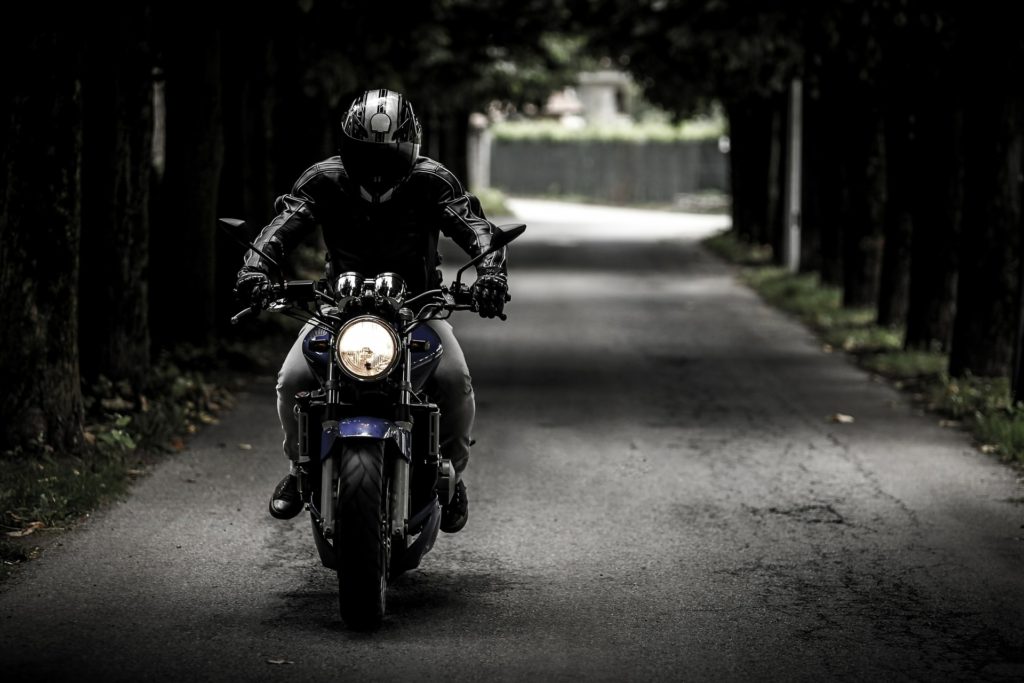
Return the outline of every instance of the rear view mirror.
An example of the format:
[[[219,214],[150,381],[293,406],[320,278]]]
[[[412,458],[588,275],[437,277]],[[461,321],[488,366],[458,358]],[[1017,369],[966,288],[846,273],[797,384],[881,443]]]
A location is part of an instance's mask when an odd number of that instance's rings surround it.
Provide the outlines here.
[[[275,267],[280,278],[283,278],[284,271],[278,262],[256,247],[250,239],[248,232],[248,228],[244,220],[232,218],[218,218],[218,226],[230,237],[239,244],[257,253]]]
[[[502,248],[517,238],[525,232],[526,224],[514,224],[503,227],[496,227],[495,231],[492,235],[491,242],[491,248],[495,250]]]
[[[467,263],[463,267],[458,270],[456,278],[456,289],[461,285],[461,280],[463,272],[471,266],[477,263],[490,254],[500,250],[515,239],[525,232],[526,224],[512,224],[504,228],[496,226],[491,236],[491,241],[489,247]]]

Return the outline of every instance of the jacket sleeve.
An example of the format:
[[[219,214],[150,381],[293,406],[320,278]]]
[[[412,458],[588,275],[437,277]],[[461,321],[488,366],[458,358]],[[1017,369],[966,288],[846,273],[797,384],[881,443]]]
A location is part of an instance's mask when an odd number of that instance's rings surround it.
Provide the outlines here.
[[[315,201],[311,192],[312,180],[319,175],[320,169],[318,163],[306,171],[295,184],[290,193],[278,197],[275,203],[275,208],[279,213],[260,233],[254,242],[255,246],[278,263],[283,265],[284,261],[293,249],[314,229],[316,222],[314,211]],[[255,271],[270,273],[274,267],[256,251],[248,250],[240,273]]]
[[[457,178],[443,166],[439,166],[431,172],[442,182],[437,183],[440,190],[440,202],[443,216],[441,231],[459,245],[469,256],[474,257],[489,248],[495,226],[485,216],[479,201],[476,197],[465,190]],[[507,274],[507,247],[487,256],[476,267],[478,275]]]

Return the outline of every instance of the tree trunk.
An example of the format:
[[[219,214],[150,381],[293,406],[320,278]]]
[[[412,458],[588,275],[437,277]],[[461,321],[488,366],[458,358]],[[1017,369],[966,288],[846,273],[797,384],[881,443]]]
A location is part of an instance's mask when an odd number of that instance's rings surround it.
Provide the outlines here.
[[[468,156],[469,120],[470,110],[459,108],[445,116],[445,125],[443,131],[443,149],[442,162],[465,186],[468,182]]]
[[[1021,158],[1024,141],[1024,107],[1017,93],[1010,90],[977,88],[971,95],[965,120],[966,144],[965,193],[957,312],[950,358],[950,374],[959,377],[969,373],[976,376],[1009,377],[1016,343],[1019,310],[1018,284],[1021,208]]]
[[[224,159],[218,204],[223,215],[244,219],[253,235],[272,218],[273,193],[270,187],[270,165],[268,149],[268,90],[266,62],[270,45],[269,36],[262,32],[262,25],[258,22],[247,32],[230,31],[225,34],[223,62]],[[217,310],[228,311],[237,306],[232,290],[246,250],[219,229],[216,235],[216,276]],[[225,332],[230,321],[225,314],[218,317],[218,327]],[[277,194],[281,194],[290,188],[283,186]],[[308,159],[311,165],[316,159]]]
[[[803,130],[801,187],[800,226],[800,272],[804,273],[821,271],[823,267],[821,235],[823,209],[821,205],[822,177],[826,172],[824,153],[825,146],[822,142],[821,106],[812,81],[808,80],[805,84],[803,95]]]
[[[910,285],[906,318],[905,348],[913,350],[949,351],[952,335],[957,285],[958,248],[963,194],[962,112],[957,102],[950,102],[944,89],[932,91],[933,96],[918,98],[909,173],[912,220]]]
[[[152,232],[151,255],[153,276],[154,331],[159,341],[168,344],[187,342],[201,346],[211,343],[217,320],[215,281],[217,203],[223,155],[223,139],[221,101],[221,29],[201,21],[189,25],[189,41],[183,41],[169,21],[166,27],[172,30],[164,39],[166,86],[166,169],[162,185],[159,227]]]
[[[728,157],[729,168],[730,204],[732,232],[739,241],[751,242],[752,230],[747,219],[743,170],[744,166],[742,157],[746,146],[741,142],[745,134],[745,120],[738,104],[729,104],[726,108],[728,119],[729,148]]]
[[[86,55],[87,70],[83,84],[83,211],[80,291],[80,349],[83,373],[89,379],[101,374],[113,380],[127,379],[137,386],[149,367],[147,279],[149,223],[149,185],[152,156],[152,64],[148,41],[148,12],[145,5],[134,5],[119,16],[111,34],[91,42]]]
[[[82,408],[78,355],[77,293],[80,222],[81,112],[79,70],[80,52],[76,31],[39,30],[35,20],[23,30],[8,31],[0,47],[0,66],[5,92],[0,101],[0,210],[0,330],[4,331],[0,359],[0,452],[43,443],[61,451],[77,451],[82,442]]]
[[[469,140],[469,116],[472,110],[456,106],[453,110],[439,107],[425,96],[414,102],[415,110],[423,128],[423,136],[420,153],[438,161],[448,168],[464,185],[469,182],[468,160]]]
[[[845,183],[845,200],[843,204],[843,306],[848,307],[867,307],[876,305],[881,262],[882,226],[885,200],[881,121],[879,113],[873,104],[874,92],[856,92],[851,99],[861,106],[847,102],[843,110],[841,130],[845,132],[837,139]]]
[[[843,110],[847,103],[836,83],[840,72],[834,68],[821,75],[816,90],[817,97],[813,100],[807,117],[809,138],[805,143],[807,167],[804,174],[805,179],[813,178],[812,185],[816,190],[807,193],[805,223],[811,234],[817,235],[820,248],[820,274],[822,282],[831,285],[842,285],[844,281],[844,207],[846,199],[845,175],[842,167],[840,149],[849,132],[844,126]]]
[[[906,318],[909,284],[910,262],[911,218],[908,191],[909,172],[910,116],[909,103],[897,96],[889,95],[890,106],[885,115],[885,161],[886,199],[884,213],[884,239],[878,301],[877,322],[883,326],[894,326],[902,324]]]
[[[786,175],[787,171],[786,154],[788,136],[787,121],[787,97],[783,94],[771,98],[769,119],[771,123],[770,131],[768,172],[766,192],[766,213],[765,222],[766,228],[765,243],[771,246],[774,262],[778,265],[785,265],[784,233],[787,227],[787,219],[785,212]]]
[[[739,239],[755,244],[770,244],[768,220],[770,214],[769,193],[772,135],[771,108],[764,101],[748,97],[731,104],[728,108],[730,139],[730,161],[733,225]]]
[[[1014,405],[1019,407],[1024,401],[1024,254],[1021,254],[1021,261],[1018,265],[1018,314],[1017,335],[1015,347],[1013,374],[1011,378],[1012,401]],[[1024,251],[1024,210],[1022,212],[1018,234],[1020,248]],[[1022,175],[1018,184],[1020,195],[1024,201],[1024,175]],[[1024,168],[1024,148],[1022,148],[1021,168]]]

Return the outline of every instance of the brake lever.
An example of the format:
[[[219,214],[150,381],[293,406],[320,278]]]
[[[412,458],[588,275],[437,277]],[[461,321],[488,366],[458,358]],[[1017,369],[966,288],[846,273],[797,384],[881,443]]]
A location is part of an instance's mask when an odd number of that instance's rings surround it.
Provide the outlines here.
[[[257,316],[261,309],[251,306],[233,316],[230,321],[232,325],[236,325],[243,320],[249,317]]]

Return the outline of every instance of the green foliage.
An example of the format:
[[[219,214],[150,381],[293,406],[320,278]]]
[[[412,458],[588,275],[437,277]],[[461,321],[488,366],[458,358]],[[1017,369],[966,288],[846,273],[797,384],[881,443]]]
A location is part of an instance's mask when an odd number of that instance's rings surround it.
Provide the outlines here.
[[[153,366],[143,387],[138,392],[126,382],[114,383],[102,377],[92,386],[84,389],[87,414],[86,441],[107,456],[124,456],[140,448],[146,451],[171,449],[182,434],[194,433],[199,425],[215,423],[214,415],[230,402],[230,395],[223,389],[207,381],[196,366],[209,361],[204,353],[196,349],[181,346],[174,357],[165,352]]]
[[[964,422],[980,443],[983,451],[998,454],[1004,458],[1024,463],[1024,404],[1012,405],[1009,381],[1004,378],[984,378],[969,376],[961,378],[953,378],[943,375],[940,381],[930,387],[929,398],[931,407],[943,414]]]
[[[129,483],[132,461],[127,457],[135,451],[133,440],[116,425],[98,431],[94,445],[81,457],[62,456],[44,447],[31,452],[8,453],[0,463],[0,532],[14,536],[0,544],[0,560],[4,568],[0,573],[0,578],[4,577],[10,567],[35,556],[35,544],[41,537],[70,525],[94,509],[115,499],[125,492]]]
[[[32,556],[31,545],[38,535],[70,525],[91,511],[124,494],[133,476],[140,473],[145,461],[155,452],[181,450],[184,446],[183,436],[196,432],[201,425],[215,423],[217,413],[231,402],[230,394],[223,388],[210,382],[198,368],[213,363],[209,354],[182,346],[174,357],[164,354],[152,368],[144,387],[137,391],[127,382],[113,382],[103,377],[83,389],[86,409],[85,447],[80,455],[71,456],[57,452],[41,438],[21,449],[4,453],[0,459],[0,531],[17,535],[0,546],[0,558],[7,567]]]
[[[975,416],[975,433],[982,443],[988,446],[993,447],[1004,457],[1024,463],[1024,410],[1019,407],[988,414],[980,413]]]
[[[493,221],[497,217],[514,217],[513,213],[506,203],[506,195],[500,190],[496,188],[479,188],[473,190],[473,194],[480,200],[485,215]]]
[[[791,78],[799,72],[803,61],[802,35],[806,5],[788,0],[770,0],[753,7],[746,3],[724,0],[591,0],[581,22],[587,25],[593,50],[602,49],[621,65],[632,72],[648,99],[682,116],[701,111],[713,99],[728,100],[752,96],[762,97],[783,91]]]
[[[903,335],[902,330],[880,327],[870,323],[859,325],[854,323],[850,326],[842,326],[831,329],[823,333],[823,337],[830,345],[851,353],[862,354],[874,354],[902,350],[903,342]],[[874,311],[868,311],[873,319]]]
[[[53,454],[40,454],[4,461],[2,479],[0,483],[0,523],[5,531],[22,528],[27,523],[42,522],[45,528],[59,527],[72,522],[98,505],[123,493],[129,476],[127,455],[135,449],[126,450],[121,442],[112,447],[100,446],[86,457],[70,457]]]
[[[771,305],[795,315],[820,335],[828,350],[840,349],[853,355],[862,367],[893,381],[897,387],[910,390],[931,410],[969,428],[985,452],[997,453],[1006,458],[1024,463],[1024,405],[1012,405],[1008,379],[972,377],[952,378],[947,375],[949,356],[940,352],[903,351],[903,330],[877,326],[874,309],[843,309],[840,288],[823,285],[815,274],[790,274],[787,270],[765,265],[771,259],[750,245],[739,242],[729,231],[706,239],[704,245],[728,261],[746,266],[741,273],[742,279]]]
[[[747,266],[757,266],[770,264],[772,260],[772,251],[770,246],[762,245],[754,245],[738,240],[732,232],[726,231],[714,235],[705,240],[704,246],[728,261],[734,263]]]
[[[724,133],[724,120],[718,117],[694,119],[677,124],[653,121],[630,125],[594,125],[578,128],[567,127],[556,121],[549,120],[527,121],[513,121],[500,123],[491,128],[496,140],[540,142],[625,142],[641,144],[652,143],[672,143],[699,140],[716,139]]]
[[[579,54],[583,41],[566,31],[569,13],[563,0],[443,0],[407,4],[399,11],[387,4],[370,5],[352,0],[314,3],[300,18],[298,27],[304,37],[300,62],[310,64],[309,84],[334,106],[339,103],[341,94],[377,84],[406,92],[414,103],[423,103],[438,111],[455,111],[482,108],[492,99],[514,102],[541,101],[553,89],[568,83],[581,63]]]
[[[790,275],[784,268],[766,267],[745,272],[743,279],[769,302],[799,316],[807,322],[821,321],[830,324],[840,312],[841,295],[835,288],[822,286],[816,274]]]
[[[0,539],[0,583],[10,574],[14,567],[22,562],[32,559],[38,554],[35,548],[22,544]]]
[[[767,301],[773,305],[794,314],[820,334],[828,345],[848,352],[862,354],[902,349],[903,337],[902,331],[879,327],[873,324],[875,313],[872,309],[856,308],[852,309],[841,306],[842,294],[839,288],[822,284],[816,274],[791,275],[784,268],[764,267],[746,271],[743,276],[744,281],[757,291]]]
[[[984,417],[1013,412],[1011,406],[1009,384],[1007,380],[1002,378],[981,378],[970,376],[959,378],[951,378],[943,375],[938,382],[933,385],[929,394],[931,405],[941,412],[955,419],[975,418],[980,419]]]
[[[861,360],[863,366],[877,374],[900,381],[929,377],[940,377],[948,364],[948,357],[944,354],[935,352],[913,351],[905,351],[900,349],[864,356]]]

